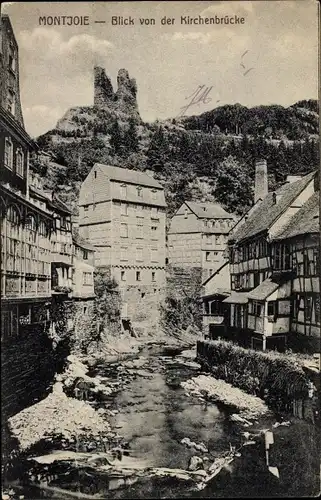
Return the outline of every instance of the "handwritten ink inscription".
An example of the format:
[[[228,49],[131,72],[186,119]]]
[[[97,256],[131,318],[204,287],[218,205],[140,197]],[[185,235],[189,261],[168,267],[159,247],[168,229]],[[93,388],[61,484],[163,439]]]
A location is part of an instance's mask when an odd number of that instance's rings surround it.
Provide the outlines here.
[[[196,105],[200,105],[201,103],[206,104],[207,104],[212,101],[212,99],[209,95],[213,87],[214,86],[208,87],[204,85],[199,85],[193,93],[189,96],[184,99],[187,100],[191,99],[190,100],[188,104],[180,108],[180,113],[176,116],[179,117],[185,116],[186,111],[191,107]]]

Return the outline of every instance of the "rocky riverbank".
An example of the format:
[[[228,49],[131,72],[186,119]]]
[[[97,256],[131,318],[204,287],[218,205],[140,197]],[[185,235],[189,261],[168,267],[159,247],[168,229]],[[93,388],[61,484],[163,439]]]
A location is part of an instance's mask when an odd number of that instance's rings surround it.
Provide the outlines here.
[[[258,397],[248,394],[241,390],[224,381],[211,376],[202,374],[181,384],[187,394],[196,396],[204,402],[218,402],[234,409],[238,413],[231,415],[231,419],[243,423],[248,426],[252,420],[256,420],[260,417],[272,414],[265,402]]]

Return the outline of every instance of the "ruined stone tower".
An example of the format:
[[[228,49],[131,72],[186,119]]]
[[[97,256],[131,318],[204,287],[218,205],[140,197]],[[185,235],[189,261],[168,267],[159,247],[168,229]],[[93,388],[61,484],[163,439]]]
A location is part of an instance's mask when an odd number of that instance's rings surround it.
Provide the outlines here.
[[[111,110],[134,116],[138,119],[140,119],[137,101],[137,87],[135,79],[130,79],[127,69],[121,69],[118,71],[117,82],[117,90],[115,93],[110,79],[106,74],[105,69],[98,66],[94,68],[94,106]]]

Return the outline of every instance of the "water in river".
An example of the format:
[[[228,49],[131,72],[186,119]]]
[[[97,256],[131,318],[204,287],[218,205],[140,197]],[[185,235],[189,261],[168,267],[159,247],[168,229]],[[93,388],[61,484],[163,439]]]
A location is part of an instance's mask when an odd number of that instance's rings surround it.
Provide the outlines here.
[[[140,362],[136,367],[127,362],[116,371],[116,367],[99,367],[99,374],[115,376],[124,369],[137,375],[117,394],[106,404],[118,411],[111,423],[128,443],[130,456],[145,463],[149,466],[187,469],[190,457],[196,453],[180,442],[185,436],[198,443],[203,442],[209,450],[211,459],[219,456],[229,448],[229,444],[237,445],[242,441],[241,430],[229,420],[229,410],[214,404],[206,405],[198,400],[186,396],[179,383],[199,373],[199,367],[184,363],[174,353],[146,352],[141,353]],[[304,422],[297,422],[288,427],[280,427],[274,430],[274,444],[270,451],[270,464],[278,468],[279,478],[270,473],[266,464],[266,453],[263,439],[257,439],[256,444],[242,449],[241,457],[235,459],[229,467],[222,470],[220,474],[201,492],[191,492],[181,484],[177,484],[172,479],[152,480],[109,492],[104,488],[91,492],[95,495],[104,492],[104,498],[148,498],[209,497],[302,496],[316,495],[319,489],[319,460],[316,428]],[[62,500],[71,498],[61,493],[41,492],[37,498],[58,498]],[[256,430],[270,426],[272,422],[264,421],[256,425]],[[58,483],[60,487],[69,489],[62,476]],[[77,489],[84,493],[89,490],[78,485]],[[24,498],[36,498],[27,494]],[[83,482],[82,477],[78,476],[78,481]]]

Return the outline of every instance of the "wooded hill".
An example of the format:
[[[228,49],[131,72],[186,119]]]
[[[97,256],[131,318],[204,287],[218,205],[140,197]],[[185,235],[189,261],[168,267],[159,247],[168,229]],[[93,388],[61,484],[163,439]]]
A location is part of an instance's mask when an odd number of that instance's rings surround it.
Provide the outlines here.
[[[58,123],[56,128],[39,137],[37,141],[41,149],[51,152],[56,159],[49,170],[34,162],[31,168],[42,169],[45,186],[59,191],[62,197],[76,211],[78,188],[95,162],[99,162],[142,171],[149,171],[164,185],[169,217],[185,199],[196,201],[218,201],[229,211],[240,214],[251,206],[253,199],[254,165],[257,158],[265,158],[268,164],[269,180],[269,189],[274,189],[280,185],[288,174],[304,174],[318,168],[319,160],[318,125],[318,103],[314,100],[304,100],[286,108],[278,105],[247,108],[239,104],[222,106],[200,115],[147,123],[140,122],[130,115],[126,118],[97,107],[80,107],[70,109]],[[65,168],[54,167],[58,163]]]

